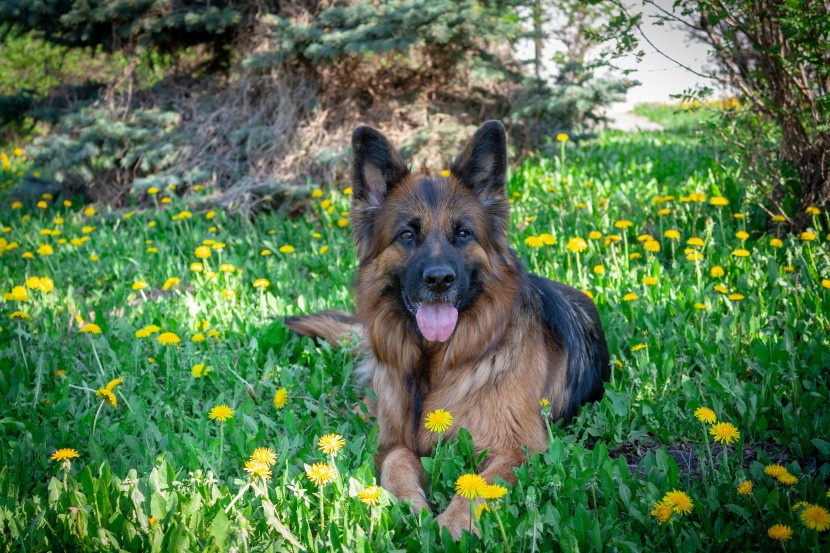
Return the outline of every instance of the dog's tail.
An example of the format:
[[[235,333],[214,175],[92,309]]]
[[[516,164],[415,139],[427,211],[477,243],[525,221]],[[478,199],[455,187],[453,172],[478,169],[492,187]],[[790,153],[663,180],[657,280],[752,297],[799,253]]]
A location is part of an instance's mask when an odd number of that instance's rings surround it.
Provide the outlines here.
[[[325,340],[336,346],[342,345],[344,340],[350,340],[353,334],[362,335],[362,326],[353,315],[341,311],[329,310],[302,316],[285,317],[284,322],[285,326],[299,334]]]

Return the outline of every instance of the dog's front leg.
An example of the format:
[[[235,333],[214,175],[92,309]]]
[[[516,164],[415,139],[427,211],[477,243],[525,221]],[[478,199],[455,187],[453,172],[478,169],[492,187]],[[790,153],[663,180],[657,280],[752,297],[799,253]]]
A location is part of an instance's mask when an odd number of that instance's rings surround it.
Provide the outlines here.
[[[423,509],[430,510],[421,485],[424,472],[421,462],[414,452],[403,446],[398,446],[389,451],[384,458],[381,468],[381,486],[392,493],[400,500],[410,500],[413,510],[417,513]]]
[[[456,494],[445,511],[438,516],[436,520],[440,526],[447,528],[456,541],[460,538],[463,530],[471,530],[478,535],[480,530],[472,523],[471,512],[471,500]],[[508,482],[514,482],[516,478],[514,468],[523,462],[524,456],[520,448],[499,451],[489,456],[487,464],[480,474],[489,484],[493,484],[493,478],[498,477]],[[480,497],[475,500],[476,506],[483,501]]]

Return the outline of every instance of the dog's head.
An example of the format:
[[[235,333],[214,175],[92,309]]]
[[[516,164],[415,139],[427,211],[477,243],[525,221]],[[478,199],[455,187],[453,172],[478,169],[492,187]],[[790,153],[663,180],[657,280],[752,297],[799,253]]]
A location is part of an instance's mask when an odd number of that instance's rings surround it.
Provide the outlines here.
[[[398,153],[381,133],[369,127],[355,129],[352,139],[354,165],[353,176],[352,226],[358,249],[360,268],[361,295],[385,302],[386,308],[408,317],[427,341],[444,343],[452,335],[461,313],[473,305],[485,284],[510,257],[506,234],[509,206],[505,193],[506,149],[505,129],[499,121],[490,121],[481,126],[452,164],[448,176],[429,176],[412,174]]]

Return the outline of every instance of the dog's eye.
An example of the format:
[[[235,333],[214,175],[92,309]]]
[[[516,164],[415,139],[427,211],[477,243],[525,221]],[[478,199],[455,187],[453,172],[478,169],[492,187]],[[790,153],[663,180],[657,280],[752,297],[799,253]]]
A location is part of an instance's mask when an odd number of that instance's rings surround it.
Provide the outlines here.
[[[471,231],[468,230],[464,228],[461,228],[456,231],[456,234],[457,238],[462,239],[462,240],[470,238],[472,235]]]
[[[403,241],[408,241],[406,242],[413,240],[415,237],[414,232],[410,230],[404,230],[399,234],[399,238]]]

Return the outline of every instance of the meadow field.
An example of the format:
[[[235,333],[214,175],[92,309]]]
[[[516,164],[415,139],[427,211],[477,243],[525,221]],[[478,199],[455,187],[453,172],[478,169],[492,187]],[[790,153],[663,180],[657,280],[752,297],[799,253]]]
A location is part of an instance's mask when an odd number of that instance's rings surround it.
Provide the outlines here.
[[[22,176],[39,172],[13,144],[3,150],[0,184],[0,397],[0,551],[718,551],[830,551],[830,217],[811,209],[809,230],[791,232],[790,213],[769,213],[715,140],[698,132],[630,133],[607,132],[581,143],[563,141],[558,155],[532,157],[510,172],[508,187],[513,209],[510,239],[529,270],[582,289],[596,301],[604,323],[613,365],[603,401],[586,406],[570,424],[551,423],[549,449],[529,457],[504,495],[487,501],[476,522],[479,532],[454,543],[425,512],[415,513],[379,487],[374,462],[377,428],[360,400],[369,392],[352,385],[356,362],[348,348],[334,348],[287,332],[280,317],[329,308],[350,309],[356,261],[349,228],[349,183],[321,184],[311,191],[304,210],[294,218],[264,211],[252,219],[195,205],[213,193],[208,185],[185,196],[164,188],[134,199],[135,207],[114,211],[58,196],[25,204],[9,192]],[[464,431],[422,461],[430,478],[426,490],[436,513],[449,503],[460,475],[475,473],[480,457]]]

